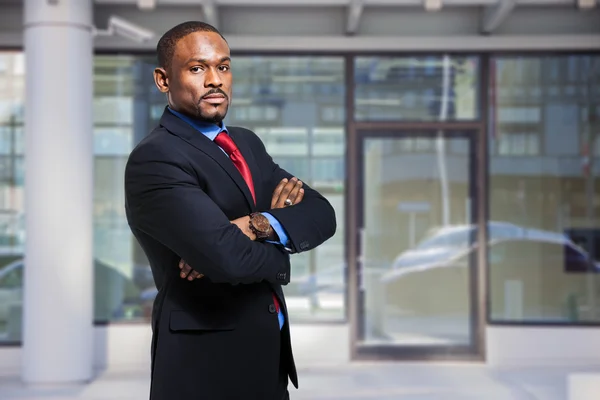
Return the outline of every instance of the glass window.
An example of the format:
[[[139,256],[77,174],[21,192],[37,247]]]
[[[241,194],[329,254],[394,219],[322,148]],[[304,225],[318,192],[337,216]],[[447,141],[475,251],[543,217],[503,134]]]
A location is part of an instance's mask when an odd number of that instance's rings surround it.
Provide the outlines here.
[[[165,106],[165,97],[155,87],[152,74],[155,64],[153,57],[125,55],[97,55],[94,61],[93,131],[95,160],[94,215],[94,316],[96,322],[131,320],[147,321],[156,292],[147,259],[130,232],[124,213],[123,171],[130,150],[156,126]],[[278,163],[321,191],[330,199],[338,214],[343,216],[344,96],[344,63],[342,58],[279,58],[241,57],[234,59],[235,81],[235,105],[226,122],[251,128],[259,134]],[[20,314],[22,310],[22,284],[23,256],[24,232],[23,197],[24,166],[23,161],[24,140],[23,133],[24,62],[22,53],[0,53],[0,246],[4,249],[0,258],[0,341],[20,341]],[[286,290],[290,307],[309,318],[340,318],[344,316],[343,243],[343,223],[336,235],[316,252],[303,253],[294,259],[295,278]]]
[[[463,346],[473,342],[469,283],[472,278],[469,258],[460,257],[472,250],[476,227],[471,224],[472,210],[471,201],[470,154],[441,159],[436,153],[427,154],[414,147],[402,153],[387,152],[383,150],[393,148],[398,143],[414,139],[431,144],[423,147],[451,148],[453,143],[460,147],[469,145],[469,141],[461,132],[422,132],[420,137],[399,130],[394,137],[365,137],[362,148],[362,203],[363,228],[360,233],[361,245],[360,300],[362,311],[359,320],[362,327],[359,340],[365,344],[411,347],[411,351],[426,346]]]
[[[7,269],[4,275],[0,277],[0,288],[13,290],[22,287],[23,281],[23,269],[15,265]]]
[[[360,121],[392,120],[405,121],[451,121],[474,120],[479,117],[478,100],[478,79],[479,62],[477,57],[444,55],[439,56],[371,57],[357,57],[355,63],[355,118]]]
[[[152,74],[154,62],[152,57],[108,56],[95,56],[94,75],[93,127],[95,159],[94,196],[94,317],[96,322],[135,320],[145,321],[152,301],[154,285],[148,264],[130,232],[124,213],[123,175],[126,161],[133,146],[157,124],[165,104],[164,96],[155,89]],[[0,247],[2,251],[0,257],[0,341],[21,341],[22,286],[23,256],[25,236],[25,224],[23,196],[24,172],[23,98],[24,94],[23,57],[21,53],[0,53]]]
[[[25,238],[23,183],[23,129],[24,83],[24,57],[22,53],[14,52],[0,52],[0,251],[0,343],[6,341],[15,342],[20,340],[20,327],[22,308],[22,263],[17,260],[22,260],[23,248]]]
[[[340,319],[344,317],[344,294],[345,290],[343,241],[344,235],[344,158],[345,152],[344,59],[340,57],[233,57],[232,70],[234,78],[232,107],[227,117],[226,124],[246,127],[258,134],[276,163],[322,193],[332,204],[336,211],[338,226],[336,235],[317,249],[292,257],[293,271],[291,283],[284,288],[287,303],[296,320]]]
[[[130,232],[124,213],[123,171],[130,150],[156,126],[165,106],[165,97],[155,87],[152,74],[155,64],[153,57],[126,55],[97,55],[94,60],[94,77],[93,128],[95,161],[94,203],[94,315],[96,322],[131,320],[145,321],[150,315],[156,291],[147,259]],[[234,59],[235,83],[235,105],[226,122],[250,128],[260,135],[277,162],[328,196],[339,216],[343,214],[344,100],[344,63],[342,58],[277,57],[242,57]],[[23,206],[23,98],[24,94],[23,57],[22,53],[0,53],[0,208],[0,245],[4,250],[0,259],[0,340],[20,341],[19,315],[22,311],[21,280],[15,281],[16,274],[23,269],[23,244],[25,240]],[[317,252],[305,253],[294,258],[295,279],[286,289],[289,306],[308,318],[342,318],[344,314],[343,245],[343,224],[339,225],[337,235]]]
[[[156,293],[148,262],[131,232],[124,213],[124,171],[126,162],[132,148],[156,126],[165,106],[165,98],[155,87],[152,74],[155,64],[154,57],[124,55],[97,55],[94,61],[94,131],[95,172],[94,193],[94,247],[95,285],[94,312],[96,321],[147,320],[153,299]]]
[[[491,68],[490,107],[491,122],[490,137],[490,217],[497,224],[512,224],[512,228],[499,235],[490,234],[489,253],[490,279],[490,316],[493,321],[581,324],[600,321],[600,179],[600,164],[596,161],[600,129],[598,114],[600,103],[600,57],[584,55],[558,55],[537,57],[515,56],[493,58]]]

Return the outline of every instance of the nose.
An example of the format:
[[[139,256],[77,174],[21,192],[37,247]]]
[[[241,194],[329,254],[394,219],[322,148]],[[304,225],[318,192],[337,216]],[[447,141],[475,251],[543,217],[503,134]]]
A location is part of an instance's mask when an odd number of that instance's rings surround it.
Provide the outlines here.
[[[217,88],[222,86],[222,81],[217,70],[213,68],[209,68],[206,74],[205,85],[205,87]]]

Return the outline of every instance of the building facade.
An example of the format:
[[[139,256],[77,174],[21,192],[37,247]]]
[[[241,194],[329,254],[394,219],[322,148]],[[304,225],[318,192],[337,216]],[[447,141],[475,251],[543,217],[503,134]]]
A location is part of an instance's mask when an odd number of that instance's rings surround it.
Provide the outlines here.
[[[89,216],[92,242],[87,254],[92,260],[88,285],[95,323],[90,355],[96,368],[129,363],[132,358],[146,361],[149,342],[148,319],[155,291],[147,261],[131,234],[124,215],[123,170],[129,151],[157,124],[166,102],[153,85],[154,46],[159,36],[170,27],[188,19],[203,19],[218,26],[232,47],[234,82],[233,103],[225,124],[249,127],[259,135],[276,162],[325,195],[336,209],[339,227],[335,237],[314,251],[294,256],[292,282],[285,288],[292,324],[343,324],[349,330],[351,359],[440,360],[474,360],[496,364],[600,362],[600,236],[596,236],[600,212],[599,152],[600,148],[600,13],[595,4],[515,1],[445,1],[441,9],[431,2],[387,1],[265,1],[221,0],[214,2],[97,0],[82,12],[72,2],[43,2],[50,20],[72,14],[89,15],[93,44],[70,47],[49,41],[44,55],[28,41],[27,30],[38,29],[26,9],[42,3],[28,0],[0,4],[0,246],[0,371],[36,362],[35,356],[22,356],[21,344],[29,326],[26,315],[40,327],[50,324],[28,309],[28,300],[43,302],[35,293],[51,295],[61,281],[51,275],[24,294],[27,281],[48,268],[39,254],[52,254],[51,274],[60,271],[63,256],[69,272],[79,269],[69,254],[78,247],[63,226],[54,233],[51,220],[25,219],[31,212],[54,211],[31,193],[44,193],[56,178],[57,190],[78,192],[60,177],[77,164],[60,164],[61,157],[87,149],[88,143],[71,144],[82,135],[89,139],[88,170],[77,178],[94,187],[88,208],[77,210]],[[53,93],[35,90],[41,78],[32,78],[47,63],[77,67],[80,55],[93,52],[92,70],[71,82],[68,74],[62,76],[61,106],[80,110],[71,94],[78,80],[91,84],[89,129],[78,132],[26,128],[46,106],[34,102],[29,113],[30,95],[46,96],[41,101],[52,102]],[[108,24],[115,15],[134,24],[131,30]],[[59,253],[43,241],[51,237],[69,247]],[[87,313],[70,310],[63,323]],[[145,30],[154,31],[154,38],[143,42]],[[25,274],[25,259],[36,262]],[[43,380],[44,372],[36,371],[32,380]]]

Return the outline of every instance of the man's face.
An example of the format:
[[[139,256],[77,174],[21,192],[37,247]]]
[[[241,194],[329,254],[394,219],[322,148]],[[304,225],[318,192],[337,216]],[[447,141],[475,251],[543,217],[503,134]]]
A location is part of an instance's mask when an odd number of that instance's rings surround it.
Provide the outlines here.
[[[156,85],[162,93],[167,93],[169,105],[173,109],[191,117],[211,123],[220,123],[225,117],[230,103],[232,86],[232,78],[230,68],[230,50],[226,42],[219,34],[211,32],[194,32],[179,40],[176,45],[171,65],[168,69],[157,68],[154,73]]]

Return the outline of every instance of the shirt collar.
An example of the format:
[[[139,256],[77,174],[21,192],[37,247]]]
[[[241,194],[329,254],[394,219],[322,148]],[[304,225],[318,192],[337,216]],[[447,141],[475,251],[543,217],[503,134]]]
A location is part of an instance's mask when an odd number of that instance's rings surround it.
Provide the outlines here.
[[[212,141],[213,141],[220,132],[223,131],[227,132],[227,128],[223,122],[221,122],[220,126],[216,124],[210,123],[205,122],[194,119],[181,113],[176,111],[169,107],[168,109],[170,112],[184,121],[200,132]]]

